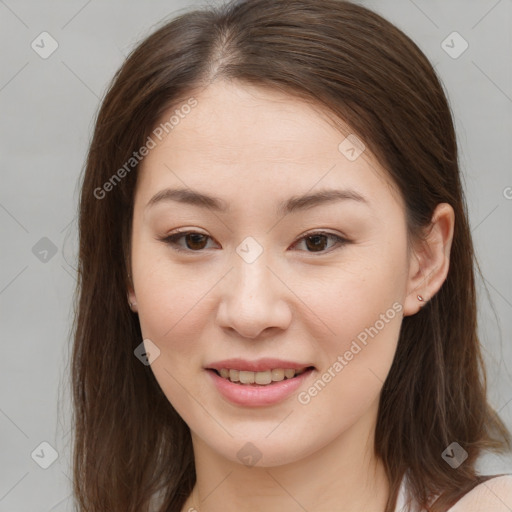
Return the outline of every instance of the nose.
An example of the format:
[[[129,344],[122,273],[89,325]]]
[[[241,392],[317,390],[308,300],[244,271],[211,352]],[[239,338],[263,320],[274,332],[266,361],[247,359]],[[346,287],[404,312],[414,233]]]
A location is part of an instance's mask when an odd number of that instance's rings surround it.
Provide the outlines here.
[[[241,337],[253,339],[267,335],[275,335],[275,329],[286,329],[290,324],[292,316],[289,300],[291,293],[277,272],[268,266],[268,262],[264,251],[255,262],[248,263],[237,254],[233,255],[233,268],[223,280],[220,291],[221,297],[217,313],[217,321],[219,326],[226,329],[235,330]]]

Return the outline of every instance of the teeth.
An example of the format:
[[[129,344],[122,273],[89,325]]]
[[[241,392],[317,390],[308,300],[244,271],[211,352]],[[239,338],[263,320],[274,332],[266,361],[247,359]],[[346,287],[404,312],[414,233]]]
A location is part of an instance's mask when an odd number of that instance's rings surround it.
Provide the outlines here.
[[[285,371],[282,369],[272,369],[271,372],[272,381],[280,381],[284,380],[285,376]]]
[[[247,371],[240,371],[239,374],[240,382],[243,384],[253,384],[255,381],[255,372]]]
[[[266,370],[268,371],[260,372],[256,372],[255,375],[255,383],[258,384],[263,385],[270,384],[272,381],[271,370]]]
[[[295,370],[293,369],[286,369],[285,368],[284,373],[285,378],[293,378],[295,375]]]
[[[232,382],[239,382],[242,384],[250,384],[267,385],[273,382],[277,382],[292,378],[303,373],[307,370],[304,368],[298,370],[292,369],[284,369],[280,368],[258,372],[246,371],[238,371],[240,370],[222,368],[219,372],[221,377],[228,379]]]

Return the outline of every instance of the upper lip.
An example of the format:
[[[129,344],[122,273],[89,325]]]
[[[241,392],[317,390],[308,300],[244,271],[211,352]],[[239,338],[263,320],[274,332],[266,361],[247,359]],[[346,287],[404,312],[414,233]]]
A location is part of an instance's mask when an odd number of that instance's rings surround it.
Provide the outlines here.
[[[232,358],[211,363],[205,366],[205,368],[219,370],[223,368],[257,372],[265,371],[275,369],[294,369],[298,370],[312,366],[314,366],[308,363],[302,363],[294,361],[284,360],[272,358],[263,358],[251,361],[239,358]]]

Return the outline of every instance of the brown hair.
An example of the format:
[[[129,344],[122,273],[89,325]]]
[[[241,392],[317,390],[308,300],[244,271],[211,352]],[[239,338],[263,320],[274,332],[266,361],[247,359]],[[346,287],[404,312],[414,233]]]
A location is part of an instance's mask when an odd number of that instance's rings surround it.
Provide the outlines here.
[[[477,328],[473,248],[459,172],[456,139],[450,109],[438,77],[426,57],[411,39],[376,13],[348,2],[333,0],[243,0],[182,14],[155,31],[131,53],[113,79],[98,114],[81,190],[78,300],[72,361],[74,424],[74,493],[83,512],[148,511],[158,493],[158,511],[180,511],[196,480],[190,430],[170,404],[150,370],[133,355],[142,338],[138,317],[130,311],[127,299],[131,224],[137,165],[99,199],[97,192],[145,141],[164,111],[218,78],[276,89],[324,108],[347,124],[384,166],[404,197],[410,240],[420,237],[438,203],[449,202],[456,214],[449,275],[439,291],[417,315],[404,317],[395,358],[381,393],[375,439],[375,453],[383,462],[392,488],[385,512],[393,511],[400,481],[407,469],[414,497],[426,508],[431,494],[442,494],[429,511],[445,510],[479,481],[474,464],[483,450],[511,450],[511,435],[486,400],[486,379]],[[455,470],[442,459],[441,454],[455,440],[468,452],[468,459]]]

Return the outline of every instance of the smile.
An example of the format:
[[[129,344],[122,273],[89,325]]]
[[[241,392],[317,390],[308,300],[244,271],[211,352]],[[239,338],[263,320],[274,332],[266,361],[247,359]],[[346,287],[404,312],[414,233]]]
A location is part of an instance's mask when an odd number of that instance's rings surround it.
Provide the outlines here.
[[[305,385],[316,371],[315,367],[311,366],[296,368],[278,368],[256,371],[227,368],[223,364],[219,369],[211,368],[205,370],[214,386],[223,398],[238,406],[249,407],[262,407],[275,405],[287,399]]]
[[[287,379],[291,379],[305,372],[309,368],[305,367],[300,369],[286,368],[277,368],[264,371],[247,371],[235,369],[222,368],[219,370],[215,370],[219,376],[232,382],[247,385],[268,385],[274,382],[279,382]]]

